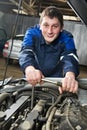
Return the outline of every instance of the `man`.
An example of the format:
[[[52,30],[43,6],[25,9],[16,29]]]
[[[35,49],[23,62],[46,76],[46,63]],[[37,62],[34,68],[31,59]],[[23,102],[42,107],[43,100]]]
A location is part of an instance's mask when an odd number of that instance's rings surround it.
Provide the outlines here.
[[[75,80],[79,73],[78,70],[78,58],[77,56],[73,38],[72,34],[70,32],[63,30],[63,17],[61,13],[57,8],[53,6],[49,6],[44,10],[43,11],[41,15],[39,25],[32,27],[27,30],[23,41],[22,48],[20,53],[19,62],[22,69],[28,82],[34,86],[38,83],[41,83],[41,79],[45,77],[64,77],[62,83],[62,87],[59,87],[59,91],[61,95],[64,91],[75,93],[78,91],[78,82]]]

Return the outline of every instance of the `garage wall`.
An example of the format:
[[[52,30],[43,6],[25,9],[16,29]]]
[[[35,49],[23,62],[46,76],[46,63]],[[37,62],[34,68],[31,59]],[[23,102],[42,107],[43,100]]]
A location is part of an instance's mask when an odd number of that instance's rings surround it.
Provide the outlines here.
[[[79,60],[81,65],[87,65],[87,28],[84,24],[75,22],[68,21],[64,21],[64,28],[68,30],[73,34],[77,50],[78,56],[79,56]],[[9,14],[5,14],[2,12],[0,12],[0,26],[4,28],[6,31],[9,38],[11,36],[16,22],[17,16],[18,15]],[[37,23],[38,23],[39,19],[39,18],[36,17],[22,16],[19,15],[16,29],[16,34],[25,33],[26,29],[31,26],[32,26]]]
[[[77,53],[79,57],[80,64],[83,65],[87,65],[87,28],[84,24],[75,22],[65,21],[64,23],[65,29],[69,30],[71,33],[72,31],[72,33],[74,37],[75,44],[77,49]]]
[[[26,29],[31,26],[32,26],[37,23],[38,23],[39,19],[40,18],[35,17],[31,17],[19,15],[17,18],[17,15],[13,14],[6,14],[2,12],[0,12],[0,27],[2,27],[6,30],[8,37],[11,36],[12,32],[14,31],[15,27],[16,20],[17,20],[16,33],[16,34],[20,34],[25,33]]]

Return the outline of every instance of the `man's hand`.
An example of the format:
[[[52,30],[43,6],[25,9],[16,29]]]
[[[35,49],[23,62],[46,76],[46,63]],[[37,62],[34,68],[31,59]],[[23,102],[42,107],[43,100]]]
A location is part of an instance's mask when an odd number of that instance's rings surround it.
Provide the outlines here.
[[[44,77],[40,70],[36,69],[32,66],[28,66],[25,70],[25,75],[28,82],[33,86],[34,86],[38,83],[41,83],[41,79]]]
[[[75,79],[75,76],[73,72],[67,72],[65,76],[62,81],[62,87],[59,87],[59,91],[61,95],[64,91],[75,93],[77,93],[78,89],[78,83]]]

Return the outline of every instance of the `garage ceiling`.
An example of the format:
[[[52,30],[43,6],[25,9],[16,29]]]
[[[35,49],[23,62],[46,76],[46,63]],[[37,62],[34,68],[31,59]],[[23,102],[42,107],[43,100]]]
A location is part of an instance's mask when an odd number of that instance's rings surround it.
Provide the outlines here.
[[[18,13],[18,12],[23,15],[36,16],[40,16],[40,14],[43,10],[44,9],[49,6],[54,6],[58,7],[63,14],[63,16],[66,16],[63,18],[70,20],[79,20],[83,21],[87,26],[87,14],[86,16],[87,8],[87,0],[0,0],[0,11],[7,13]],[[70,17],[67,17],[68,16]]]
[[[18,5],[21,5],[21,9],[20,7],[22,13],[25,14],[33,16],[39,16],[39,15],[42,11],[42,10],[48,6],[52,6],[52,5],[56,6],[62,11],[63,15],[76,16],[76,14],[74,12],[67,3],[67,0],[0,0],[0,11],[2,11],[6,13],[15,13],[18,9]]]

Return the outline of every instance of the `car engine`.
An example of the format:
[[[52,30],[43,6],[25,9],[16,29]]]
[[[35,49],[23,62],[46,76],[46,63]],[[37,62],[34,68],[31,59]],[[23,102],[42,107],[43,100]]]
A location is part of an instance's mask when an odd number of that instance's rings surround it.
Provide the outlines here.
[[[58,86],[51,84],[44,83],[43,85],[39,85],[39,84],[34,87],[33,87],[27,83],[28,82],[23,79],[19,79],[15,80],[10,80],[7,84],[7,80],[6,79],[6,84],[3,85],[3,88],[1,85],[0,94],[0,130],[87,130],[87,104],[83,105],[80,102],[78,94],[67,93],[67,92],[64,93],[60,95],[58,91]]]

